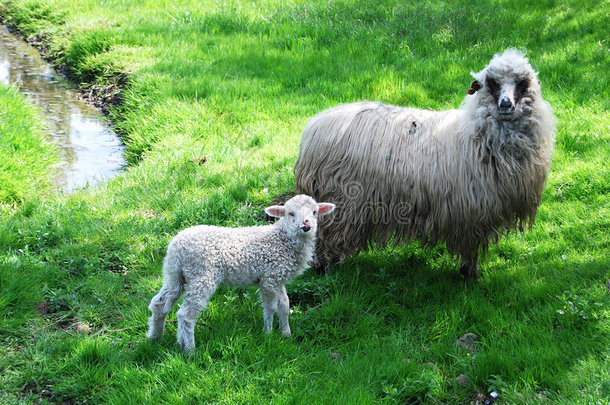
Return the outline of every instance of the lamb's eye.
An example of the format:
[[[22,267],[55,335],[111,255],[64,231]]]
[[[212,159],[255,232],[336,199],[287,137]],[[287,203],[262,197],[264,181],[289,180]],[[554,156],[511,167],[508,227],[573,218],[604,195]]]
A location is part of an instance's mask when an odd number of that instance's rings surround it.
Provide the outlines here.
[[[317,215],[317,211],[313,211],[313,214],[314,216]]]
[[[291,217],[294,217],[295,216],[294,212],[290,212],[287,214]]]

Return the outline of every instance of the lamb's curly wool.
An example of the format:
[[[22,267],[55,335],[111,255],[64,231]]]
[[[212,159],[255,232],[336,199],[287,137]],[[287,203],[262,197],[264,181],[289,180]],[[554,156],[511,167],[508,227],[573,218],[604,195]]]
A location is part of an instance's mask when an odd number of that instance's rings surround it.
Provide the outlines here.
[[[506,230],[532,225],[550,166],[554,140],[555,122],[550,105],[543,100],[537,76],[526,58],[518,51],[510,49],[500,55],[496,55],[485,69],[473,75],[475,79],[461,107],[455,110],[435,111],[399,107],[375,102],[365,102],[343,105],[323,112],[310,121],[302,134],[300,152],[295,168],[297,189],[316,198],[333,200],[340,209],[331,221],[321,223],[318,238],[318,260],[327,259],[340,261],[372,244],[398,243],[418,239],[429,246],[444,241],[448,251],[462,257],[461,273],[470,277],[478,277],[478,253]]]
[[[292,198],[283,206],[266,207],[268,215],[282,218],[273,225],[239,228],[229,228],[201,225],[185,229],[173,238],[169,245],[163,265],[164,280],[162,289],[152,300],[149,307],[153,314],[149,319],[149,338],[160,338],[163,334],[166,316],[182,293],[186,292],[183,303],[177,313],[178,323],[178,342],[186,352],[194,348],[194,323],[219,285],[242,286],[259,285],[264,311],[265,331],[271,331],[274,313],[278,312],[280,327],[286,336],[291,334],[288,322],[289,302],[284,285],[305,271],[313,255],[318,215],[326,215],[334,210],[334,204],[318,203],[309,196],[299,195]]]

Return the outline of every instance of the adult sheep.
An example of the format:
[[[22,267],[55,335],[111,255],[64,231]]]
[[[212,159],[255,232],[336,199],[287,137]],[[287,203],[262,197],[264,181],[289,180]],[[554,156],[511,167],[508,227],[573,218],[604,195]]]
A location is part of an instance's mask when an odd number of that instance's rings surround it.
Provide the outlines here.
[[[472,74],[475,79],[460,109],[437,111],[406,108],[374,102],[364,102],[342,105],[325,111],[313,118],[303,131],[298,159],[295,166],[296,185],[299,191],[311,195],[318,200],[336,202],[337,210],[332,221],[321,221],[317,241],[318,266],[323,266],[329,260],[341,262],[351,255],[374,244],[407,242],[416,239],[429,246],[445,241],[449,253],[461,257],[460,274],[478,279],[478,256],[500,235],[514,228],[532,227],[550,167],[555,133],[555,121],[550,105],[543,100],[537,74],[520,51],[509,49],[495,56],[482,71]]]

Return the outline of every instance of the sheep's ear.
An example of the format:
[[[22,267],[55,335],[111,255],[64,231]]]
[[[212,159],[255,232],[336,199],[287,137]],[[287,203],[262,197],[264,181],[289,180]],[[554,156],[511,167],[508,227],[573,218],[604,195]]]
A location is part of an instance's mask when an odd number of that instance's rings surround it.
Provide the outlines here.
[[[285,216],[285,207],[276,205],[274,206],[270,206],[264,209],[268,216],[279,218]]]
[[[466,90],[466,94],[467,93],[470,95],[476,94],[474,93],[482,88],[482,87],[481,83],[477,80],[476,80],[471,83],[471,88]]]
[[[336,208],[335,204],[329,203],[319,203],[318,206],[318,211],[320,216],[328,214],[332,212]]]

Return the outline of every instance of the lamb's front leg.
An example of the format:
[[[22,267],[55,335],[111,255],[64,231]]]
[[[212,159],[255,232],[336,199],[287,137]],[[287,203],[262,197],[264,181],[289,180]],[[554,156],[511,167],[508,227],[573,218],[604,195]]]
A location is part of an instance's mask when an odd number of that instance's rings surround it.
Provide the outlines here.
[[[288,320],[289,316],[289,299],[287,295],[285,286],[282,286],[279,293],[278,298],[277,310],[279,319],[279,326],[284,336],[289,337],[291,336],[291,331]]]
[[[264,315],[264,329],[265,333],[270,333],[273,328],[273,323],[274,315],[277,309],[278,305],[278,294],[279,292],[272,288],[262,285],[260,287],[260,292]]]

